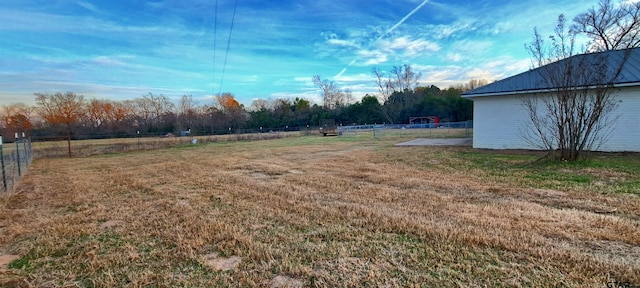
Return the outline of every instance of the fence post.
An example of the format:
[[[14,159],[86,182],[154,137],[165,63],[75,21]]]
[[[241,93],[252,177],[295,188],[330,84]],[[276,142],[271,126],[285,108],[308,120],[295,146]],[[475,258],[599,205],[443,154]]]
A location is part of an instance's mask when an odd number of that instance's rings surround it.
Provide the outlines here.
[[[16,131],[15,135],[16,151],[17,160],[16,158],[17,167],[18,175],[19,176],[21,176],[20,156],[19,147],[19,143],[18,134]]]
[[[2,169],[2,188],[4,188],[4,191],[9,191],[7,185],[7,171],[5,166],[4,165],[4,154],[2,151],[2,135],[0,135],[0,165]]]
[[[2,142],[2,137],[0,134],[0,164],[2,171],[2,179],[4,191],[8,191],[5,166],[3,153],[2,148],[3,140]]]
[[[33,156],[33,149],[32,144],[30,136],[28,139],[28,143],[29,159],[29,163],[31,163]]]
[[[22,134],[22,140],[24,152],[24,156],[25,168],[27,168],[29,163],[29,152],[27,149],[27,141],[25,137],[25,133],[23,131]]]

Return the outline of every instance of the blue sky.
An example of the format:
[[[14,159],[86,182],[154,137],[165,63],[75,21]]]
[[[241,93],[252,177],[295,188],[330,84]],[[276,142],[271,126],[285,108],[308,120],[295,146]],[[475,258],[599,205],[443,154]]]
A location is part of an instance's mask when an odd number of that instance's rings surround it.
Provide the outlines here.
[[[36,92],[47,93],[71,91],[89,98],[120,100],[138,98],[147,93],[162,94],[175,100],[188,93],[201,104],[212,104],[212,94],[231,91],[242,104],[249,106],[253,99],[304,98],[318,102],[319,92],[311,83],[312,76],[318,74],[337,83],[341,88],[350,89],[357,100],[366,93],[373,94],[377,92],[370,70],[375,67],[387,72],[395,65],[408,64],[422,73],[421,85],[435,85],[443,88],[477,79],[498,80],[530,69],[530,58],[523,46],[532,40],[533,28],[537,26],[542,35],[550,35],[559,13],[564,13],[569,19],[597,4],[597,0],[588,1],[564,0],[502,1],[467,0],[462,1],[386,0],[355,1],[345,0],[274,1],[238,0],[234,15],[235,0],[100,0],[22,0],[18,1],[0,0],[0,104],[21,102],[32,103]]]

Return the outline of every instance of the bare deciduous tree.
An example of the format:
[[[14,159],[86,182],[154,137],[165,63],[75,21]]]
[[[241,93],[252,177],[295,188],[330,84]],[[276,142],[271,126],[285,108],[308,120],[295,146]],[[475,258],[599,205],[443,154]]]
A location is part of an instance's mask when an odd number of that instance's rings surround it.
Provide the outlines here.
[[[383,103],[388,103],[392,95],[397,92],[402,93],[409,93],[414,92],[418,85],[422,73],[415,72],[411,66],[407,64],[400,66],[393,66],[388,75],[377,68],[372,68],[372,74],[374,75],[376,84],[381,95]],[[384,105],[381,111],[385,119],[391,123],[393,122],[391,115],[393,107],[389,105]]]
[[[386,102],[393,92],[398,92],[413,91],[418,86],[421,73],[419,72],[415,72],[411,66],[407,64],[400,66],[393,66],[388,75],[380,70],[376,67],[372,69],[372,74],[374,75],[376,84],[384,102]]]
[[[461,90],[467,91],[468,90],[472,90],[485,85],[489,84],[489,81],[485,79],[471,79],[467,84],[462,86]]]
[[[392,79],[386,75],[375,66],[372,70],[372,74],[374,75],[376,84],[380,93],[382,102],[385,103],[389,98],[394,91],[394,84]]]
[[[216,96],[217,103],[220,110],[225,117],[227,122],[228,126],[234,129],[237,129],[244,125],[248,119],[248,115],[243,106],[236,100],[234,95],[228,92],[217,95]]]
[[[640,44],[640,2],[628,1],[620,2],[619,6],[615,7],[611,0],[601,0],[597,9],[592,7],[585,13],[580,14],[574,18],[574,22],[573,29],[584,34],[591,39],[590,48],[591,51],[604,51],[638,47]]]
[[[395,77],[393,86],[395,91],[401,92],[408,91],[413,91],[417,86],[419,80],[422,74],[414,71],[410,65],[405,64],[401,66],[393,66],[391,73],[393,77]]]
[[[87,106],[87,115],[85,116],[89,121],[94,129],[100,132],[104,126],[108,125],[109,119],[109,110],[113,109],[113,105],[107,100],[91,99]]]
[[[274,102],[263,99],[254,99],[251,104],[250,109],[252,111],[264,111],[273,110],[273,103]]]
[[[23,103],[18,103],[14,104],[8,105],[3,105],[0,113],[2,121],[2,127],[10,130],[10,134],[21,131],[28,133],[33,127],[33,116],[34,108]]]
[[[135,113],[138,118],[139,125],[148,129],[157,129],[162,123],[165,117],[173,113],[175,106],[167,96],[160,94],[161,95],[156,95],[149,93],[140,98],[135,99]]]
[[[335,82],[325,79],[321,79],[320,75],[314,75],[312,78],[313,84],[319,88],[320,88],[323,101],[323,107],[328,109],[332,109],[338,106],[343,105],[348,101],[346,93],[340,90]]]
[[[51,94],[36,93],[36,103],[38,107],[38,111],[44,121],[54,126],[62,126],[67,134],[68,152],[70,158],[72,156],[70,143],[73,125],[77,123],[85,114],[85,103],[83,95],[77,95],[71,91],[66,93],[57,93],[50,95]]]
[[[113,132],[120,128],[127,118],[132,116],[132,110],[131,106],[127,103],[129,101],[119,102],[112,101],[105,107],[110,130]]]
[[[226,92],[219,95],[216,95],[216,98],[218,106],[223,112],[227,113],[240,108],[240,104],[239,103],[231,93]]]
[[[192,95],[183,95],[180,100],[178,108],[179,110],[178,122],[180,130],[191,129],[195,124],[198,114],[196,101],[194,101]]]
[[[523,103],[530,120],[530,127],[523,132],[523,137],[532,144],[549,151],[549,155],[557,159],[568,160],[584,159],[588,151],[597,150],[609,137],[616,118],[615,111],[618,104],[617,97],[613,93],[614,84],[620,73],[629,54],[628,50],[618,52],[624,54],[621,60],[609,59],[607,53],[578,54],[574,40],[581,30],[567,29],[566,19],[560,14],[553,36],[549,37],[550,43],[546,43],[535,29],[534,41],[527,47],[533,58],[533,63],[541,79],[538,85],[549,92],[523,97]]]

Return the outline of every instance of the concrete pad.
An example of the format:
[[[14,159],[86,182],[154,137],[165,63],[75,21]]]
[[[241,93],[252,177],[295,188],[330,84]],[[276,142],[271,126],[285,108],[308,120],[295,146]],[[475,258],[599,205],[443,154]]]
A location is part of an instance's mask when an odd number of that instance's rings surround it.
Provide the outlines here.
[[[397,144],[395,146],[468,146],[472,145],[472,138],[440,138],[436,139],[430,138],[420,138],[422,139],[417,139]]]

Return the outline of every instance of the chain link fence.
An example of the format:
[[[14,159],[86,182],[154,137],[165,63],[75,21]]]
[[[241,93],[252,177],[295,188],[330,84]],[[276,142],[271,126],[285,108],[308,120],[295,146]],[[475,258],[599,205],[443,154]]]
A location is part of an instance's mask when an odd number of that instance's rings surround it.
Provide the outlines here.
[[[370,137],[377,138],[400,137],[433,138],[467,138],[472,137],[473,131],[473,121],[465,121],[461,122],[448,122],[420,124],[385,124],[363,125],[337,126],[338,135],[341,137]]]
[[[32,159],[33,153],[31,140],[27,138],[18,139],[18,135],[16,133],[16,141],[13,143],[3,143],[2,136],[0,136],[0,169],[1,176],[0,191],[8,192],[12,191],[15,184],[27,171]]]

